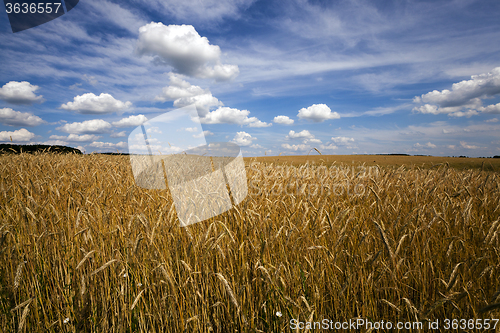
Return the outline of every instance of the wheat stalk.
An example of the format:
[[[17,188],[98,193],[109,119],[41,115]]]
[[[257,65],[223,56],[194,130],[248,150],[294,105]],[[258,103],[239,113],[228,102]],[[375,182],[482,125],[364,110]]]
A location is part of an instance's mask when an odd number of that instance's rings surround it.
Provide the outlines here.
[[[93,276],[102,271],[115,262],[119,261],[117,260],[119,259],[113,259],[104,264],[99,268],[95,270],[95,271],[91,273],[91,276]]]
[[[236,308],[238,313],[240,312],[240,307],[232,290],[228,282],[222,274],[218,273],[215,274],[218,278],[223,284],[230,298],[230,299]]]

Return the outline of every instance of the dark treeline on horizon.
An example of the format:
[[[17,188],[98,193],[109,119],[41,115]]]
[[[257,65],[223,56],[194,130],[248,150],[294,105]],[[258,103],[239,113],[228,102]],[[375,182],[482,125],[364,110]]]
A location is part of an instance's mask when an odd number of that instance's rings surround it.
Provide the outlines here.
[[[0,154],[9,154],[32,153],[66,153],[83,154],[79,149],[65,146],[53,145],[40,145],[36,144],[32,145],[3,144],[2,144],[0,144]]]

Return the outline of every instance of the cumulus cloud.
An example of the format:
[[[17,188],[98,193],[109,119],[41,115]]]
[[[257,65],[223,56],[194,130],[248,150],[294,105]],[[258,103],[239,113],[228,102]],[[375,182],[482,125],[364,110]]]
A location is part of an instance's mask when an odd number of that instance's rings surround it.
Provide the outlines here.
[[[15,81],[10,81],[3,86],[0,90],[0,99],[13,104],[27,104],[40,103],[44,101],[42,95],[38,96],[34,92],[40,88],[35,85],[33,85],[26,81],[19,82]]]
[[[0,110],[0,123],[11,126],[37,126],[46,122],[41,119],[41,118],[30,113],[27,113],[16,111],[10,108],[4,108]]]
[[[167,101],[174,101],[173,106],[181,108],[193,104],[196,106],[200,116],[203,117],[208,113],[211,107],[223,106],[223,103],[219,101],[216,97],[212,96],[211,92],[207,89],[203,89],[198,86],[192,85],[188,82],[184,80],[178,75],[173,73],[169,73],[170,81],[169,86],[164,87],[161,94],[156,96],[155,100],[164,102]]]
[[[288,136],[287,134],[286,139],[314,139],[314,135],[312,134],[307,130],[303,130],[299,132],[296,132],[292,130],[290,130]]]
[[[421,144],[417,142],[414,146],[416,148],[434,148],[438,147],[436,145],[431,143],[432,142],[428,142],[424,144]]]
[[[72,142],[87,142],[99,140],[100,136],[88,134],[81,135],[71,134],[70,134],[67,136],[51,135],[49,138],[53,140],[60,140]]]
[[[210,93],[203,94],[189,97],[183,97],[175,100],[173,104],[175,108],[176,107],[181,108],[189,105],[194,104],[197,109],[199,116],[203,117],[209,112],[211,107],[223,106],[224,104],[215,97]]]
[[[30,132],[24,128],[21,128],[21,129],[13,131],[1,131],[0,134],[0,141],[4,141],[23,142],[29,141],[35,137],[35,134]]]
[[[306,139],[302,142],[305,144],[312,143],[320,144],[322,143],[321,140],[314,138],[310,139]]]
[[[498,118],[491,118],[493,119],[489,119],[484,122],[495,123],[499,121]]]
[[[256,140],[256,138],[251,136],[250,134],[243,131],[241,131],[236,134],[232,141],[238,145],[241,146],[249,146],[251,145],[253,140]]]
[[[273,121],[278,124],[285,125],[292,125],[294,122],[294,120],[289,118],[290,117],[286,116],[281,115],[279,116],[274,117]]]
[[[59,146],[67,146],[68,144],[68,142],[67,141],[59,140],[48,140],[40,143],[46,145]]]
[[[243,125],[251,127],[267,127],[272,126],[272,124],[260,121],[257,117],[247,117],[251,113],[247,110],[240,110],[227,107],[215,97],[211,93],[208,89],[203,89],[198,86],[192,85],[188,82],[184,80],[178,75],[170,73],[170,82],[169,86],[163,88],[162,93],[154,98],[161,101],[174,100],[173,105],[179,108],[194,104],[196,106],[201,123],[210,124],[218,124],[223,123]],[[218,107],[218,109],[210,112],[211,107]]]
[[[215,45],[211,45],[206,37],[201,37],[192,25],[165,25],[153,22],[144,26],[139,29],[139,36],[136,49],[139,55],[149,55],[156,56],[157,60],[173,67],[175,72],[193,77],[202,78],[212,78],[218,81],[223,81],[235,78],[239,72],[238,66],[234,65],[225,65],[221,63],[221,51],[219,46]]]
[[[269,127],[273,125],[271,123],[267,123],[260,120],[255,117],[252,117],[245,119],[245,124],[249,126],[247,127],[254,127],[256,128]]]
[[[170,84],[162,89],[162,94],[155,97],[155,100],[163,101],[167,101],[174,100],[187,97],[191,97],[208,93],[209,91],[198,86],[192,85],[188,82],[182,79],[180,76],[173,73],[169,73]]]
[[[310,146],[306,144],[302,144],[292,145],[285,143],[287,144],[281,144],[282,148],[289,150],[297,151],[301,151],[305,150],[310,149]]]
[[[485,113],[496,114],[500,114],[500,103],[496,103],[498,104],[491,105],[484,107],[479,108],[479,110]]]
[[[479,149],[480,147],[475,145],[471,145],[467,144],[468,143],[464,141],[460,141],[460,144],[462,148],[469,149]]]
[[[439,109],[437,105],[426,104],[421,106],[413,108],[413,111],[424,114],[432,114],[436,115],[442,113],[448,113],[455,112],[459,109],[453,107],[453,110],[443,108]]]
[[[220,107],[216,110],[208,113],[204,117],[200,118],[200,122],[206,124],[222,124],[220,123],[232,124],[245,125],[251,127],[268,127],[272,125],[261,121],[255,117],[247,117],[251,113],[247,110],[241,110],[233,108],[225,107]]]
[[[222,123],[237,124],[243,124],[248,117],[247,116],[251,113],[247,110],[240,110],[232,108],[226,107],[221,107],[216,110],[208,113],[204,118],[201,118],[201,122],[207,124],[218,124]]]
[[[124,131],[120,131],[122,132],[115,133],[111,133],[110,136],[111,137],[113,138],[124,137],[126,136],[126,132]]]
[[[101,148],[125,148],[127,147],[127,143],[125,142],[114,143],[106,142],[101,142],[95,141],[97,142],[93,142],[89,145],[92,147]]]
[[[481,99],[499,94],[500,94],[500,67],[497,67],[490,73],[471,76],[471,80],[466,80],[453,84],[451,90],[446,89],[441,91],[435,90],[426,94],[421,95],[421,97],[415,97],[415,102],[419,102],[421,101],[425,103],[436,104],[442,107],[451,107],[471,104],[471,101],[477,98]]]
[[[140,114],[135,116],[133,115],[126,118],[124,118],[116,122],[112,122],[112,126],[113,125],[117,127],[133,127],[138,126],[142,124],[148,120],[144,115]]]
[[[338,149],[338,146],[337,146],[333,144],[328,144],[330,145],[321,145],[320,148],[322,150],[334,150]]]
[[[130,107],[132,104],[130,101],[124,102],[117,100],[111,95],[106,93],[102,93],[98,96],[92,93],[87,93],[82,95],[74,97],[74,101],[62,104],[60,108],[67,110],[75,111],[84,114],[105,114],[109,113],[122,111]]]
[[[336,112],[332,112],[328,106],[324,104],[313,104],[311,107],[305,108],[300,109],[297,116],[302,119],[310,120],[316,122],[322,122],[329,119],[339,119],[340,115]]]
[[[331,140],[336,143],[339,144],[347,144],[351,143],[355,141],[354,138],[342,137],[338,136],[340,137],[332,137]]]
[[[500,113],[500,103],[483,107],[482,100],[496,96],[500,94],[500,67],[497,67],[487,74],[473,75],[470,80],[466,80],[453,84],[451,90],[445,89],[441,91],[436,90],[414,98],[413,102],[424,105],[414,107],[413,111],[418,113],[429,114],[446,114],[457,117],[468,117],[482,113]]]
[[[108,133],[113,125],[101,119],[95,119],[82,122],[77,122],[66,124],[57,128],[59,130],[63,132],[74,134],[95,134]]]

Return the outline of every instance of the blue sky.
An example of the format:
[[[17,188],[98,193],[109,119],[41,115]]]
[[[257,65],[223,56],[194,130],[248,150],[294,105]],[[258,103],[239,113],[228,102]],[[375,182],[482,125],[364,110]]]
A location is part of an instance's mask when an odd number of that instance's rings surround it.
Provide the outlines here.
[[[500,1],[313,1],[299,0],[277,1],[230,0],[170,1],[149,0],[109,1],[81,0],[77,7],[58,19],[28,30],[12,33],[6,13],[0,15],[0,142],[60,144],[76,147],[86,152],[128,151],[128,136],[140,124],[166,112],[193,104],[197,107],[207,142],[228,141],[241,145],[244,156],[306,154],[314,147],[326,154],[400,153],[451,156],[500,156]],[[185,127],[193,136],[200,137],[201,130]]]

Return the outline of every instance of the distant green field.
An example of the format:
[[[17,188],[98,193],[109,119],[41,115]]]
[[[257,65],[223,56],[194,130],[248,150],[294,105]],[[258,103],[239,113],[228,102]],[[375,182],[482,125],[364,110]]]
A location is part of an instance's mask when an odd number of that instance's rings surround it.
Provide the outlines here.
[[[246,162],[254,161],[264,163],[268,163],[294,165],[300,165],[308,163],[313,164],[322,164],[328,167],[335,165],[355,164],[356,165],[363,164],[367,166],[393,166],[398,167],[403,166],[425,168],[437,167],[440,165],[447,165],[458,170],[473,169],[481,169],[487,171],[500,171],[500,158],[471,158],[449,157],[423,156],[404,156],[382,155],[303,155],[301,156],[265,156],[261,157],[245,158]]]

